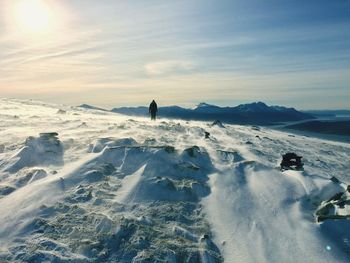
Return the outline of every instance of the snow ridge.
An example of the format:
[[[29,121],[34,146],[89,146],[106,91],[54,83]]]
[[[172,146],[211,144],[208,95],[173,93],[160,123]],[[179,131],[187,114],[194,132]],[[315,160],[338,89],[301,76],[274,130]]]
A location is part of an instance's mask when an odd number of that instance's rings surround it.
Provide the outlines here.
[[[166,119],[154,122],[141,118],[132,119],[108,112],[28,101],[0,99],[0,110],[3,121],[0,125],[0,233],[0,262],[224,262],[318,262],[347,262],[350,249],[349,220],[328,220],[316,223],[316,213],[331,197],[340,192],[347,198],[346,188],[348,183],[350,144],[292,135],[255,126],[217,125],[201,122],[170,121]],[[305,171],[281,171],[277,167],[282,154],[291,150],[305,157]],[[346,202],[343,208],[336,206],[338,215],[350,214],[349,207]]]

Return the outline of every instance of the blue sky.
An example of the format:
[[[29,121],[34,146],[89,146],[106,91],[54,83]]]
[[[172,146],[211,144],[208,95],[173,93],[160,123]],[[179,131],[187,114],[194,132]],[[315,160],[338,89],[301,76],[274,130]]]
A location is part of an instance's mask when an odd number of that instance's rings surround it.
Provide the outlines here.
[[[203,101],[220,105],[232,105],[254,101],[264,101],[270,104],[291,106],[301,109],[327,109],[350,108],[350,0],[295,0],[291,1],[279,0],[268,1],[254,0],[179,0],[175,1],[155,0],[104,1],[82,0],[69,1],[65,0],[0,0],[0,11],[2,15],[0,22],[0,97],[30,98],[74,105],[85,103],[106,107],[129,105],[144,105],[154,98],[162,105],[176,104],[184,106],[192,106]],[[49,18],[42,13],[50,13]],[[24,5],[24,11],[18,11]]]

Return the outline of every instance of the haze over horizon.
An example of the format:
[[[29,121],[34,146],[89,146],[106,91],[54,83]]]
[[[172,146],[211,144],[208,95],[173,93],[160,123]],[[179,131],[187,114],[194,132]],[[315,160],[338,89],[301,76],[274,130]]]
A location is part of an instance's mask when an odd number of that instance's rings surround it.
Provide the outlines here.
[[[181,0],[174,2],[156,0],[144,1],[119,1],[105,0],[102,4],[92,0],[61,1],[53,0],[0,0],[0,97],[28,98],[72,105],[85,103],[106,108],[121,106],[146,105],[154,98],[162,105],[193,106],[201,101],[222,106],[231,106],[254,101],[263,101],[269,104],[293,107],[300,109],[350,109],[350,1],[300,0],[291,2],[272,0],[262,2],[257,0],[246,1]]]

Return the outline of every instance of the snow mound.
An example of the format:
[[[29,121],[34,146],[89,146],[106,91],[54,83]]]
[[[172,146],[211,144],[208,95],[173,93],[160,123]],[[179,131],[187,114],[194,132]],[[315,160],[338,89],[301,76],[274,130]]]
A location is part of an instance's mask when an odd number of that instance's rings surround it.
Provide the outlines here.
[[[0,99],[0,111],[3,118],[0,129],[0,262],[218,262],[348,262],[350,249],[349,200],[350,148],[349,144],[284,133],[267,128],[235,125],[211,125],[205,122],[161,120],[153,123],[144,118],[129,119],[114,113],[27,101]],[[280,171],[279,164],[285,152],[296,152],[305,158],[303,171]],[[39,131],[47,131],[52,128],[58,133],[43,133],[36,137],[31,137]],[[56,114],[58,109],[66,110],[66,114]],[[207,131],[209,138],[204,138]]]
[[[4,170],[14,173],[18,171],[24,167],[29,167],[41,165],[63,165],[63,158],[64,150],[62,145],[58,137],[58,133],[41,133],[39,137],[29,137],[26,139],[24,147],[12,158],[13,164],[11,164]]]
[[[120,139],[112,138],[99,138],[91,147],[91,148],[90,152],[97,153],[102,151],[105,147],[128,146],[132,146],[137,145],[137,142],[132,138],[124,138]]]

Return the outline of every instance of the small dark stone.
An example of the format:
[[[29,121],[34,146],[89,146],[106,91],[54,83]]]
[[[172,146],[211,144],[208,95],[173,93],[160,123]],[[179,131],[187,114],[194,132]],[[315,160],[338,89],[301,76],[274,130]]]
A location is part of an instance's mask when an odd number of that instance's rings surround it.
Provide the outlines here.
[[[350,194],[350,185],[347,186],[347,190]]]
[[[344,201],[341,201],[336,204],[339,206],[339,208],[344,209],[346,204],[346,203],[345,199]]]
[[[343,192],[340,192],[336,194],[330,198],[327,202],[333,201],[337,201],[341,199],[344,194]]]
[[[324,206],[320,208],[316,211],[316,215],[319,217],[321,217],[328,216],[333,208],[334,208],[334,205],[331,203],[329,203]]]
[[[42,137],[47,137],[45,138],[53,137],[57,137],[59,134],[56,132],[49,132],[47,133],[41,133],[39,134],[41,138]]]
[[[217,126],[222,128],[226,128],[225,127],[222,123],[221,121],[217,120],[216,120],[210,125],[213,126]]]
[[[209,235],[207,234],[203,234],[205,235],[202,235],[200,239],[201,241],[202,242],[208,239],[209,239]]]
[[[210,135],[210,133],[209,132],[205,132],[205,139],[209,139]]]
[[[333,182],[336,183],[340,183],[340,181],[335,177],[333,176],[329,179]]]

